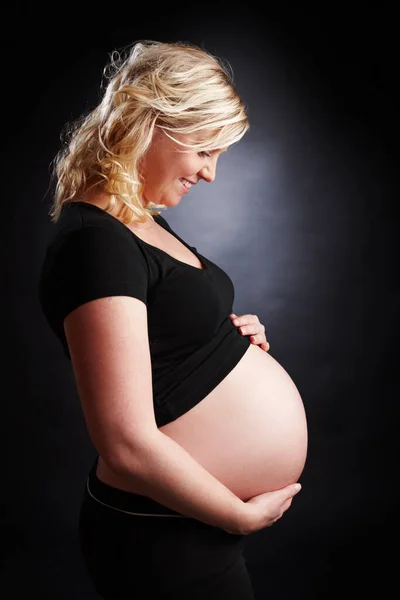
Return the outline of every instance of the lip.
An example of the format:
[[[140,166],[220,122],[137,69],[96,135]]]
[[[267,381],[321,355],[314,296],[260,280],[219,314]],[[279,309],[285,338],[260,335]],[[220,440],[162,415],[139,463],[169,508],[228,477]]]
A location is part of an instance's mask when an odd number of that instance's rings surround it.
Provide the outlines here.
[[[179,180],[178,179],[181,188],[183,189],[184,193],[189,193],[190,189],[191,188],[186,188],[184,184]]]

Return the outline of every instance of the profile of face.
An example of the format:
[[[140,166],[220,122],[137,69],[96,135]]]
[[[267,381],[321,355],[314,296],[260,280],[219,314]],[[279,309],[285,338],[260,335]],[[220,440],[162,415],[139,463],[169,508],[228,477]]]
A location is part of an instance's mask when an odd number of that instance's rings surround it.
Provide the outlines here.
[[[172,140],[166,135],[162,129],[155,127],[150,147],[141,162],[140,172],[145,181],[143,194],[146,201],[171,207],[176,206],[180,201],[183,195],[189,192],[191,185],[196,185],[200,179],[210,183],[214,181],[216,174],[217,161],[221,153],[225,152],[228,148],[223,148],[210,151],[191,151]],[[193,143],[194,137],[175,133],[174,137],[184,143]]]

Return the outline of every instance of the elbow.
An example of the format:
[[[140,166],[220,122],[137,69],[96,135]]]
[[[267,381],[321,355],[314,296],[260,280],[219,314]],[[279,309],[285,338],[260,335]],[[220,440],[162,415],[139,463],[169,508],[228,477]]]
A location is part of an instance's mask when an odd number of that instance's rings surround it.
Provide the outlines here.
[[[107,453],[107,457],[103,460],[112,471],[120,475],[137,475],[144,472],[149,463],[150,457],[154,452],[155,447],[162,434],[157,428],[151,435],[147,435],[138,440],[121,442],[114,444],[112,451]]]

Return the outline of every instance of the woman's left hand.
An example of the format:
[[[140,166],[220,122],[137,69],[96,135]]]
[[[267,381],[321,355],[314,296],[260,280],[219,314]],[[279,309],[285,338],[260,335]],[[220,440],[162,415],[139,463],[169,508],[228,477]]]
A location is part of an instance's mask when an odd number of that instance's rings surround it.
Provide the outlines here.
[[[267,342],[265,334],[265,327],[259,321],[258,316],[249,314],[238,316],[233,313],[230,315],[233,325],[238,326],[239,332],[243,335],[250,336],[251,343],[258,345],[266,352],[270,349],[270,344]]]

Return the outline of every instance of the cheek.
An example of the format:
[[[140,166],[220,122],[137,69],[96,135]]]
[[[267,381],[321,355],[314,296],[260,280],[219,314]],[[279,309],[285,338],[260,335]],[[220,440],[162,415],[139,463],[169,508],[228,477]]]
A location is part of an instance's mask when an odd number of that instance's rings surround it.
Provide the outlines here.
[[[180,166],[181,173],[189,175],[192,175],[198,172],[201,166],[201,163],[199,163],[199,160],[197,156],[196,157],[192,157],[188,158],[184,161],[183,160]]]
[[[152,169],[148,172],[145,185],[149,188],[158,188],[164,186],[170,177],[171,179],[171,174],[170,170],[166,169],[164,165],[157,163],[159,164],[153,165]]]

